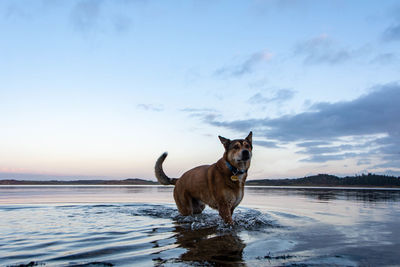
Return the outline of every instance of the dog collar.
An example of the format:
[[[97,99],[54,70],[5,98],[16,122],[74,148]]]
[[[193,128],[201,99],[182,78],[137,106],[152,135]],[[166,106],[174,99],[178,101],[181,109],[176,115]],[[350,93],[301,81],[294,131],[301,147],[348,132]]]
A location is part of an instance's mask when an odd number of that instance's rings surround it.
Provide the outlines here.
[[[231,180],[233,181],[237,181],[239,180],[238,175],[241,175],[247,172],[247,170],[241,171],[243,170],[240,170],[233,166],[227,161],[226,160],[226,165],[230,171],[231,171],[233,175],[231,176]]]

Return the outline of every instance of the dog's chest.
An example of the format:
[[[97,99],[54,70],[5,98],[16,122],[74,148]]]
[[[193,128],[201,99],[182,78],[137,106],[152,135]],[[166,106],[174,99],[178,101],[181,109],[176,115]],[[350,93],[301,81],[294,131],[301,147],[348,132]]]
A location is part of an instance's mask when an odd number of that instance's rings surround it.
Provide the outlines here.
[[[243,189],[240,189],[238,193],[237,195],[236,193],[236,198],[233,203],[233,207],[234,207],[238,206],[241,201],[243,198]]]
[[[239,179],[239,191],[234,195],[236,195],[233,203],[233,206],[236,207],[241,201],[243,199],[244,191],[243,185],[244,181],[243,182],[244,176],[247,174],[242,174],[238,177]]]
[[[244,193],[243,188],[239,188],[238,190],[230,191],[231,192],[226,192],[226,196],[225,194],[226,199],[229,204],[230,207],[234,207],[238,206],[241,201],[243,198]]]

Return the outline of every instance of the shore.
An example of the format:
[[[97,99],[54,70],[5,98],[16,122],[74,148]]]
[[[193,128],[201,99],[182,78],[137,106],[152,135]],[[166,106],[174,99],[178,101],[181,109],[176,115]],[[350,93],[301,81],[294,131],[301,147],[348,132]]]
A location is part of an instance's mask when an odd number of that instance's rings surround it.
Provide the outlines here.
[[[246,186],[257,186],[280,187],[316,187],[349,188],[356,188],[360,187],[367,188],[400,188],[400,177],[371,174],[364,174],[355,176],[339,177],[333,175],[323,174],[316,175],[302,178],[286,179],[273,179],[251,180],[246,181]],[[28,180],[6,179],[0,180],[0,185],[72,185],[122,185],[159,185],[159,182],[136,178],[127,178],[129,179],[117,180],[50,180],[46,181],[34,180]]]

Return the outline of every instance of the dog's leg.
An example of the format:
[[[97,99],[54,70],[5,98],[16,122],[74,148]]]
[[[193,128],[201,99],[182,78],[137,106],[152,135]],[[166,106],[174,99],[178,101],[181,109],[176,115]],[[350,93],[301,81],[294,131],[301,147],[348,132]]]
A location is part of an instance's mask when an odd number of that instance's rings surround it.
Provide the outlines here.
[[[231,211],[229,207],[225,202],[218,207],[219,215],[221,216],[225,223],[232,225],[233,225],[233,223]]]
[[[192,201],[193,210],[193,214],[199,214],[204,210],[205,206],[205,204],[201,201],[197,199],[193,198]]]
[[[193,215],[193,213],[192,198],[187,194],[181,194],[177,192],[176,188],[175,186],[174,193],[174,197],[178,210],[181,214],[181,215],[186,216]]]
[[[231,213],[231,216],[233,216],[233,214],[235,207],[234,206],[230,209]]]

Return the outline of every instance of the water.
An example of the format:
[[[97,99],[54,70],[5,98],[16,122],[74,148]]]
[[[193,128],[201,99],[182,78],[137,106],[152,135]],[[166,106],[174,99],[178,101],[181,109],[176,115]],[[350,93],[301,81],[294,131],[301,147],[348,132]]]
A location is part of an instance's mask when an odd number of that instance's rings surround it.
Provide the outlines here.
[[[207,208],[201,215],[185,217],[179,215],[173,202],[172,187],[158,186],[0,186],[0,266],[289,266],[400,266],[400,190],[356,190],[323,188],[319,189],[247,187],[244,199],[234,214],[235,225],[231,227],[224,224],[216,211]]]

